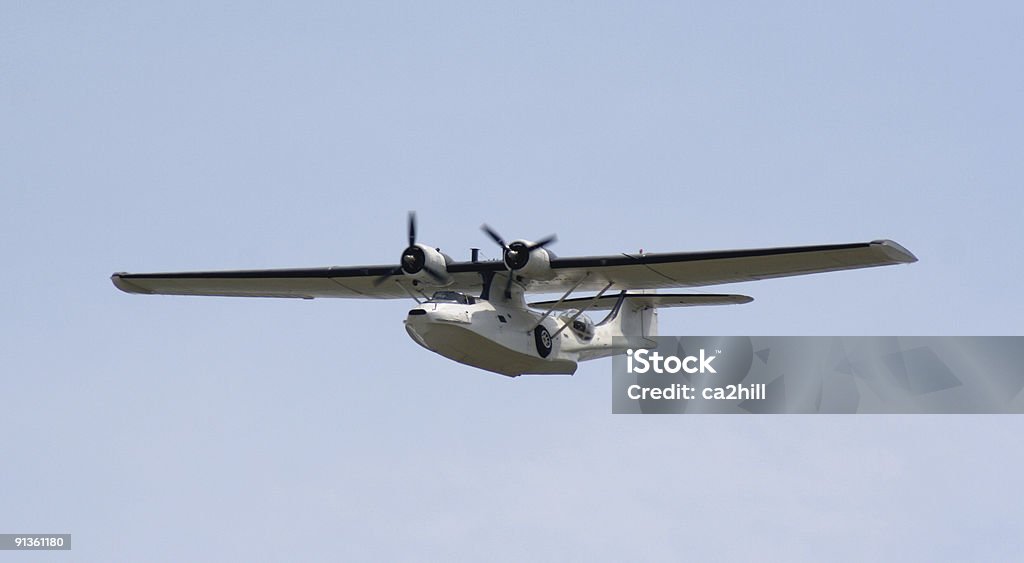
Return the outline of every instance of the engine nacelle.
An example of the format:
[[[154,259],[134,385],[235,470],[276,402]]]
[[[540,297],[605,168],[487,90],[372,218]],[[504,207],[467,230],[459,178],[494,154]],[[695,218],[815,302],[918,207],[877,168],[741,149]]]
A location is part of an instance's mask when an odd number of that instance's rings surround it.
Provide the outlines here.
[[[508,245],[503,257],[506,267],[514,272],[516,276],[532,279],[544,280],[553,278],[555,274],[551,268],[550,261],[553,254],[544,248],[528,249],[535,243],[525,240],[516,240]]]
[[[453,281],[447,270],[448,257],[436,249],[419,243],[410,246],[403,251],[400,264],[403,274],[414,281],[414,285],[418,282],[433,286],[443,286],[450,285]]]

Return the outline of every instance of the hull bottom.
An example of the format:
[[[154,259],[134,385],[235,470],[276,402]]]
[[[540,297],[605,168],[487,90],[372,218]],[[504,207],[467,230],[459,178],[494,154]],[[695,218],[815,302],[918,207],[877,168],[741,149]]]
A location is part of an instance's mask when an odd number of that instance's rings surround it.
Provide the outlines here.
[[[406,324],[406,328],[413,340],[424,347],[447,358],[463,364],[511,377],[527,374],[553,374],[570,375],[576,372],[577,362],[561,359],[545,359],[515,351],[462,326],[444,323],[431,323],[415,327]]]

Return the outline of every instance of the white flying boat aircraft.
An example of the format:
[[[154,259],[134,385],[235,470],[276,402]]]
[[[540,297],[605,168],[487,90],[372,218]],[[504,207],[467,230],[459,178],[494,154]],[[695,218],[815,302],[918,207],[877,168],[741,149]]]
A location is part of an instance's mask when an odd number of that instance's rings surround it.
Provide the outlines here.
[[[486,224],[481,229],[503,249],[502,260],[478,261],[476,248],[469,262],[458,262],[433,247],[417,242],[415,214],[408,214],[408,247],[403,251],[398,265],[140,274],[113,273],[114,286],[128,293],[180,295],[300,298],[411,298],[418,303],[408,314],[404,326],[413,340],[427,349],[458,362],[508,376],[527,374],[574,374],[578,362],[624,353],[627,348],[651,348],[656,345],[658,308],[749,303],[752,297],[726,294],[655,293],[651,290],[693,287],[915,262],[916,256],[892,240],[843,244],[697,252],[647,253],[561,258],[545,248],[556,240],[554,234],[539,241],[517,240],[508,243]],[[527,293],[562,294],[557,300],[526,303]],[[597,324],[584,314],[588,311],[609,311]],[[591,296],[573,297],[574,292],[597,292]]]

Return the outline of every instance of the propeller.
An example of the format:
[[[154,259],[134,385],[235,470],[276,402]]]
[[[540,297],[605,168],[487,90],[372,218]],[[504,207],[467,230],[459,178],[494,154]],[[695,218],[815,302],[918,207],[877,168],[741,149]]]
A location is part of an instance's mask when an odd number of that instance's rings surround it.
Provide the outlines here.
[[[416,216],[414,211],[410,211],[408,214],[408,219],[407,223],[408,227],[408,243],[410,247],[414,246],[416,242]]]
[[[507,251],[508,248],[501,236],[495,231],[486,224],[482,224],[481,228],[486,234],[500,246]]]
[[[481,228],[487,235],[503,249],[503,260],[508,270],[508,277],[505,290],[506,299],[511,298],[511,288],[515,271],[525,267],[529,260],[529,256],[534,250],[544,247],[557,241],[557,237],[554,233],[538,241],[528,244],[524,242],[517,241],[507,244],[497,232],[486,224],[482,224]]]
[[[408,274],[412,275],[424,270],[431,279],[442,284],[446,279],[445,273],[439,271],[427,262],[425,253],[422,247],[416,244],[417,224],[415,211],[410,211],[408,215],[407,229],[409,246],[402,253],[398,267],[374,280],[373,285],[378,286],[393,276]]]

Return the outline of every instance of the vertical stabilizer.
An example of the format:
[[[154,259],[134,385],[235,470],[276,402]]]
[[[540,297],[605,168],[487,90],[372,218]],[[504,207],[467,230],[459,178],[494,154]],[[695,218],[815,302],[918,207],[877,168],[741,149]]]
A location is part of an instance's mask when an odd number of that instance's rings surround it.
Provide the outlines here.
[[[624,338],[628,346],[639,348],[653,347],[657,344],[654,340],[658,335],[658,316],[657,309],[643,300],[634,300],[629,297],[645,293],[653,293],[653,291],[625,293],[625,291],[620,294],[619,299],[607,318],[597,326],[598,333],[606,338]]]

